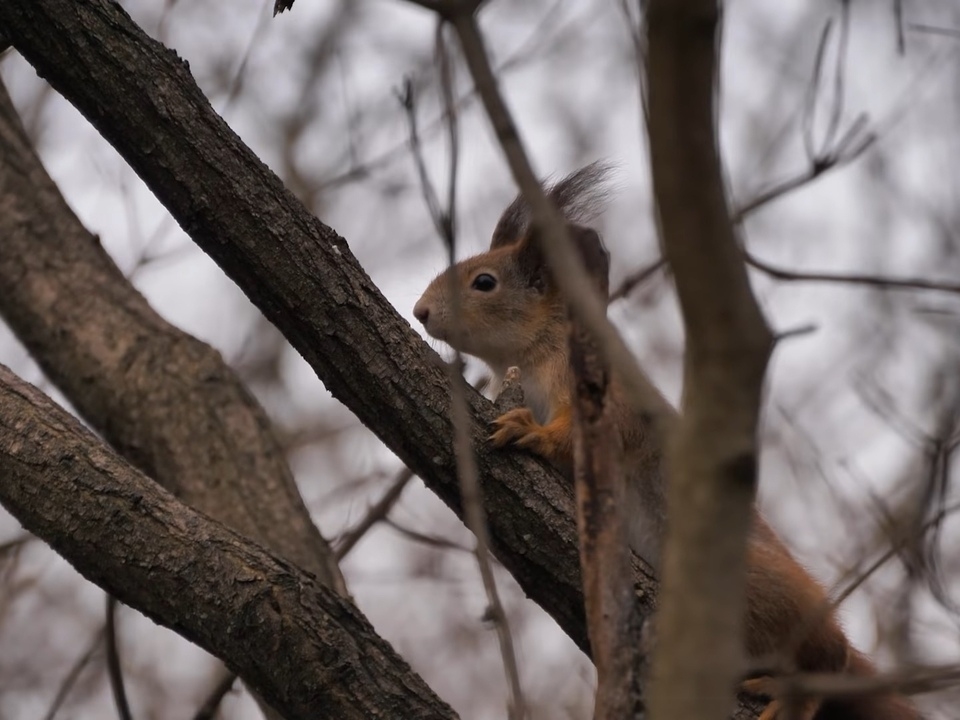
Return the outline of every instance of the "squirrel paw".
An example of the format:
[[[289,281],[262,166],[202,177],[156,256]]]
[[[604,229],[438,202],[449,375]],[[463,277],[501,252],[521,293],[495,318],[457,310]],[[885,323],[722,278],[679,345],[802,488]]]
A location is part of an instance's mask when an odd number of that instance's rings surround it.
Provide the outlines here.
[[[529,408],[521,407],[509,411],[492,422],[494,430],[489,439],[495,447],[501,448],[512,444],[524,448],[536,450],[541,438],[543,426],[538,423]]]
[[[791,704],[789,709],[783,701],[774,698],[763,710],[758,720],[782,720],[786,718],[801,720],[813,720],[822,702],[817,698],[807,698],[796,704]],[[771,678],[762,677],[747,680],[741,683],[740,689],[749,694],[771,697]]]

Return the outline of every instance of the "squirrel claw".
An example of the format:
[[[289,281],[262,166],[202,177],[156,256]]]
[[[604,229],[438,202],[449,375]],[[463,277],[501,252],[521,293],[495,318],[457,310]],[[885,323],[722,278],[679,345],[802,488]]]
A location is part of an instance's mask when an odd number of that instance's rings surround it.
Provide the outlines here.
[[[521,446],[528,444],[523,441],[538,433],[537,432],[541,427],[534,417],[532,412],[527,408],[517,408],[506,413],[493,421],[492,425],[495,430],[488,438],[495,447],[501,448],[513,444]]]

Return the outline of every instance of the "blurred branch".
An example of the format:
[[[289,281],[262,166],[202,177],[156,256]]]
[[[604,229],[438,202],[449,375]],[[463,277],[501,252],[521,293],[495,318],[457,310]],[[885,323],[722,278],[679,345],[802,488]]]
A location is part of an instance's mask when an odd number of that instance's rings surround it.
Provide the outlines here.
[[[574,476],[577,500],[581,563],[588,628],[593,658],[598,674],[593,720],[620,720],[640,717],[645,713],[641,685],[642,651],[640,639],[640,618],[636,611],[630,579],[630,548],[627,532],[627,512],[623,438],[617,425],[616,412],[610,408],[610,374],[587,329],[571,318],[569,335],[570,361],[574,382],[573,414]],[[571,232],[589,233],[593,241],[579,243],[587,271],[605,297],[609,291],[609,258],[594,231],[577,228]]]
[[[778,653],[782,656],[791,656],[814,629],[882,567],[920,538],[929,530],[936,527],[948,516],[960,510],[960,502],[942,508],[925,522],[907,532],[901,532],[899,537],[892,539],[890,547],[867,566],[850,579],[842,584],[842,588],[833,592],[827,601],[820,607],[809,613],[795,629]],[[778,658],[774,657],[757,658],[748,674],[754,674],[767,671],[769,667],[778,665]]]
[[[756,522],[753,503],[757,480],[757,431],[764,377],[774,339],[751,288],[726,200],[716,127],[717,79],[721,37],[721,14],[716,0],[650,0],[647,13],[648,47],[649,148],[662,248],[674,277],[687,338],[681,417],[669,442],[667,495],[668,531],[664,545],[656,641],[648,696],[651,717],[705,720],[725,718],[744,656],[748,536]],[[751,566],[752,574],[767,572],[760,563]]]
[[[895,290],[929,290],[960,294],[960,283],[951,283],[931,281],[920,278],[892,278],[863,274],[793,271],[781,268],[759,259],[744,248],[743,253],[747,264],[770,276],[783,281],[818,282],[855,284]]]
[[[111,595],[106,595],[106,621],[105,626],[106,656],[108,675],[118,715],[121,720],[133,720],[128,701],[124,683],[122,667],[119,654],[116,626],[116,612],[117,600]]]
[[[642,413],[647,413],[660,433],[674,421],[675,413],[637,364],[636,359],[606,315],[606,305],[598,296],[586,275],[570,241],[566,224],[545,193],[531,165],[510,112],[499,90],[497,80],[487,54],[484,41],[473,12],[473,2],[453,3],[445,16],[457,31],[465,60],[515,180],[532,213],[534,225],[542,231],[541,247],[548,265],[573,313],[594,335],[601,351],[624,386],[631,406]]]
[[[5,88],[0,86],[0,179],[8,212],[0,213],[0,286],[0,314],[58,389],[62,391],[80,415],[145,473],[198,509],[293,560],[345,594],[345,584],[328,545],[311,520],[266,413],[215,349],[165,322],[131,284],[71,210],[31,146]],[[32,271],[45,282],[24,283],[19,280]],[[104,5],[84,4],[88,12]],[[157,371],[161,365],[176,372]]]
[[[344,534],[340,539],[335,549],[335,557],[339,563],[352,549],[361,538],[376,524],[384,519],[399,499],[404,489],[413,476],[413,472],[407,468],[403,468],[398,474],[393,482],[378,502],[372,506],[364,517],[355,527]]]
[[[475,554],[475,550],[442,537],[430,535],[413,530],[402,525],[393,519],[386,517],[383,522],[401,535],[415,542],[429,546],[437,549],[454,550],[472,554]]]
[[[510,691],[508,714],[510,720],[525,720],[527,713],[511,631],[496,585],[490,558],[490,538],[479,480],[479,474],[471,437],[471,419],[465,395],[466,390],[462,375],[464,361],[457,350],[454,361],[446,366],[450,381],[450,413],[454,434],[454,450],[466,525],[476,538],[475,555],[489,606],[485,616],[491,620],[497,632],[499,647]],[[446,208],[442,208],[428,175],[417,132],[416,111],[411,85],[408,80],[403,100],[409,119],[411,148],[418,171],[425,203],[439,235],[446,247],[450,267],[456,263],[456,183],[459,155],[457,114],[454,101],[452,64],[444,34],[446,23],[439,19],[436,32],[436,59],[440,69],[441,95],[448,127],[449,159],[448,196]],[[454,330],[462,327],[462,300],[456,274],[450,273],[450,294]],[[444,2],[422,4],[435,9]],[[460,347],[455,341],[450,345]]]
[[[956,39],[960,39],[960,28],[950,28],[930,25],[917,23],[911,23],[908,29],[921,33],[933,35],[938,35]]]
[[[214,720],[220,705],[225,696],[230,692],[237,680],[237,676],[234,672],[227,671],[218,681],[204,702],[194,715],[192,720]]]
[[[544,21],[526,37],[524,41],[518,44],[517,49],[497,65],[496,72],[501,77],[509,71],[521,66],[531,58],[536,50],[550,37],[545,26],[553,19],[561,17],[560,10],[567,0],[557,0],[544,11]],[[380,152],[366,161],[358,164],[352,163],[349,169],[321,181],[317,191],[322,191],[341,186],[367,176],[372,172],[406,155],[409,150],[409,142],[405,140],[399,144]],[[445,113],[441,112],[438,116],[425,123],[420,134],[428,136],[448,126]],[[454,105],[458,112],[462,112],[477,96],[476,86],[471,86],[456,97]],[[567,22],[567,27],[570,32],[579,32],[585,23],[598,15],[585,13]]]
[[[84,668],[88,665],[99,648],[106,632],[106,628],[102,628],[94,634],[94,636],[88,647],[77,659],[71,667],[61,684],[43,720],[53,720],[75,684]]]
[[[33,535],[28,534],[24,534],[6,542],[0,544],[0,559],[9,554],[13,554],[22,547],[29,542],[36,539]]]
[[[624,278],[615,291],[610,294],[608,302],[610,304],[627,296],[638,286],[644,283],[662,269],[666,268],[667,264],[665,259],[663,257],[638,270]]]

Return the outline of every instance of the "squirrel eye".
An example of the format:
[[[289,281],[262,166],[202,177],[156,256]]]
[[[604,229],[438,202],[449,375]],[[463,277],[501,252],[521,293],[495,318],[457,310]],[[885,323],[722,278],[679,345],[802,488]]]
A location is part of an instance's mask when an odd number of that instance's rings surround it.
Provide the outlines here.
[[[471,284],[471,287],[476,290],[483,292],[490,292],[497,286],[497,280],[493,275],[486,273],[481,273],[475,277]]]

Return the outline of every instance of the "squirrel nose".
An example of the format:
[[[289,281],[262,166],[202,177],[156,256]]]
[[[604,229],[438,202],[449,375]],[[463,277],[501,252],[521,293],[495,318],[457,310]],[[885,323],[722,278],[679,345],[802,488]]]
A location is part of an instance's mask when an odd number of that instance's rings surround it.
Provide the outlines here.
[[[430,311],[428,306],[424,304],[418,303],[417,304],[414,309],[414,315],[418,321],[425,325],[429,319]]]

